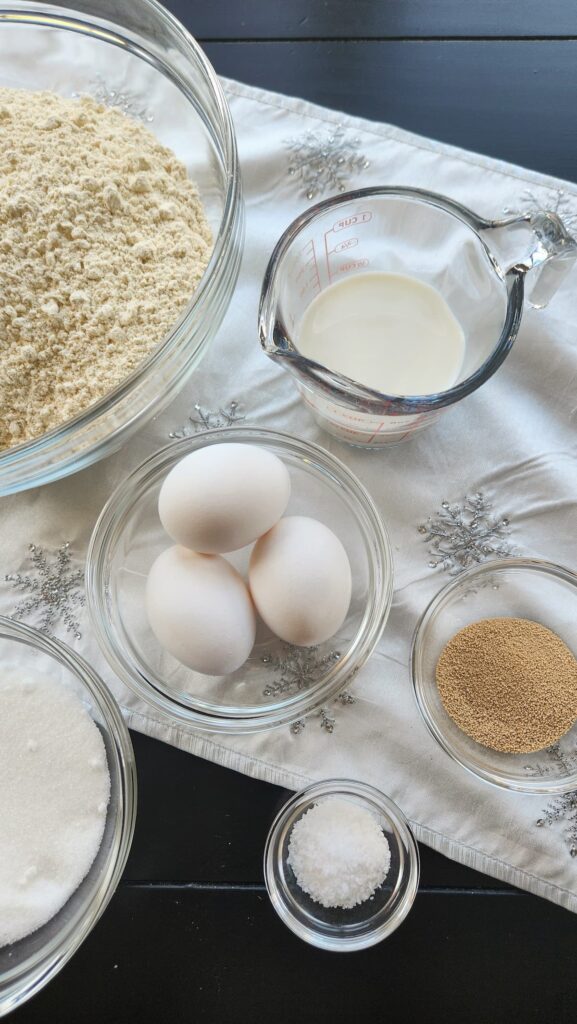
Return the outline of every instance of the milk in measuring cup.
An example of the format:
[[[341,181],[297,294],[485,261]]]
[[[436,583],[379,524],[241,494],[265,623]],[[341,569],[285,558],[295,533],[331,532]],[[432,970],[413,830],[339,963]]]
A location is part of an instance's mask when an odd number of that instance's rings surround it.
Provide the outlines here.
[[[465,346],[463,330],[442,295],[433,287],[408,275],[385,272],[366,272],[345,277],[319,293],[304,312],[296,345],[302,355],[381,393],[402,396],[431,394],[447,390],[456,383],[463,365]]]

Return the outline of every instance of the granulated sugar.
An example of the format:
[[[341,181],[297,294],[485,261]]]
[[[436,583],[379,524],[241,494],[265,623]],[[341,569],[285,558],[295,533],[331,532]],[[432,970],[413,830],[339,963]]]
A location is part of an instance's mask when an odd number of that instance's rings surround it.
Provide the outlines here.
[[[143,124],[89,98],[67,99],[52,93],[0,88],[0,449],[33,439],[76,415],[121,383],[168,333],[192,296],[210,259],[212,239],[197,188],[188,178],[185,166]]]
[[[292,830],[289,843],[288,861],[294,872],[298,885],[315,901],[328,908],[350,909],[370,898],[386,878],[390,865],[390,851],[388,842],[376,818],[366,809],[342,797],[327,797],[308,810],[295,824]]]
[[[47,676],[14,670],[2,671],[0,686],[0,947],[12,943],[36,930],[58,912],[88,873],[101,844],[109,798],[110,782],[104,745],[100,732],[76,695]]]

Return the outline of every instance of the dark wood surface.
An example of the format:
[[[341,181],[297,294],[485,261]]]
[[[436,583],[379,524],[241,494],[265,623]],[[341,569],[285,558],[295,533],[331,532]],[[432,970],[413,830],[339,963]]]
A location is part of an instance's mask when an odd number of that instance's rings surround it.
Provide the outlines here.
[[[577,8],[573,0],[477,0],[473,4],[459,0],[283,0],[211,0],[205,3],[198,0],[170,0],[165,4],[202,41],[229,39],[233,41],[283,39],[379,39],[526,38],[577,37]]]
[[[577,41],[525,40],[390,41],[374,40],[341,41],[206,42],[206,53],[220,73],[259,86],[298,95],[315,102],[353,114],[390,122],[412,131],[574,181],[577,175],[576,127],[570,112],[577,108]]]
[[[14,1015],[19,1024],[142,1024],[300,1022],[307,1024],[359,1021],[483,1024],[574,1022],[577,1012],[575,972],[577,916],[455,864],[422,846],[422,879],[415,907],[404,925],[386,942],[369,951],[348,956],[324,954],[302,944],[277,921],[263,887],[261,862],[264,838],[284,792],[134,734],[140,791],[136,836],[123,882],[105,915],[68,967],[38,996]],[[169,0],[168,5],[202,42],[219,73],[362,115],[391,121],[409,129],[573,180],[577,179],[577,2],[573,0],[222,0]]]

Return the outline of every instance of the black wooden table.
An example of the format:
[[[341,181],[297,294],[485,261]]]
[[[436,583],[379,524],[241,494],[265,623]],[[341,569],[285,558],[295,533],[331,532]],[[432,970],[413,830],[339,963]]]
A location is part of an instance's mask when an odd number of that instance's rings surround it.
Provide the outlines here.
[[[265,836],[283,791],[248,779],[134,733],[140,792],[136,837],[123,881],[104,917],[69,965],[39,996],[14,1014],[18,1024],[127,1024],[211,1022],[238,1024],[370,1021],[477,1024],[574,1021],[577,1014],[577,916],[455,864],[422,846],[422,884],[411,916],[389,940],[367,952],[346,956],[321,953],[301,943],[279,923],[264,892],[261,862]],[[168,5],[202,42],[217,71],[249,83],[293,94],[356,114],[389,121],[411,130],[572,180],[577,179],[577,0],[193,0],[170,0]]]

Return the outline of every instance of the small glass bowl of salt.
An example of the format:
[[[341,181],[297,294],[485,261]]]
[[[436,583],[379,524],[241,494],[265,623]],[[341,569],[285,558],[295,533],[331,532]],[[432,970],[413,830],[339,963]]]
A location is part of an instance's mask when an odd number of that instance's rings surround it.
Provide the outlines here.
[[[389,936],[406,917],[416,896],[419,878],[418,848],[404,815],[394,803],[377,789],[356,781],[337,779],[315,784],[292,796],[279,812],[270,829],[264,853],[264,874],[269,897],[281,920],[301,939],[324,950],[347,952],[366,948]]]

